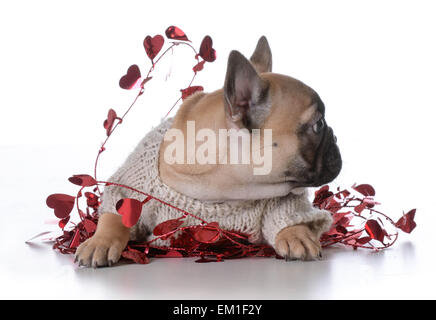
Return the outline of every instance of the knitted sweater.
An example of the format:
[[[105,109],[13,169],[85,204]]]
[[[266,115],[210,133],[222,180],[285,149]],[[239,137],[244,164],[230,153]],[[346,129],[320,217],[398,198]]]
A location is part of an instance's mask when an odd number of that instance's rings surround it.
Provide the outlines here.
[[[171,127],[172,119],[167,119],[146,135],[120,168],[111,177],[109,181],[127,185],[152,195],[188,212],[200,217],[209,222],[218,222],[221,229],[238,231],[250,235],[249,240],[253,243],[265,242],[274,246],[275,236],[285,227],[303,223],[315,222],[312,224],[318,237],[330,227],[332,221],[331,214],[327,211],[314,208],[309,200],[306,192],[300,195],[289,194],[283,197],[235,202],[215,202],[203,201],[189,197],[174,190],[162,182],[159,175],[158,162],[160,145],[167,130]],[[152,200],[147,202],[143,207],[139,221],[131,230],[130,239],[140,241],[149,240],[153,237],[151,233],[156,225],[167,220],[177,218],[183,215],[180,211]],[[118,214],[115,207],[118,200],[125,198],[133,198],[143,202],[145,196],[124,188],[113,186],[106,186],[103,193],[99,214],[108,213]],[[182,226],[197,225],[199,220],[187,215]],[[155,244],[167,245],[168,241],[158,240]]]

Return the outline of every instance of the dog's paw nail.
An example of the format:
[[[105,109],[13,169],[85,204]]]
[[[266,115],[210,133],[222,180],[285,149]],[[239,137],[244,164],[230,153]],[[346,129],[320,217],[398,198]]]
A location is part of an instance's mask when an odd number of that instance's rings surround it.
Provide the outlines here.
[[[112,260],[108,260],[108,265],[110,268],[113,264],[113,261]]]

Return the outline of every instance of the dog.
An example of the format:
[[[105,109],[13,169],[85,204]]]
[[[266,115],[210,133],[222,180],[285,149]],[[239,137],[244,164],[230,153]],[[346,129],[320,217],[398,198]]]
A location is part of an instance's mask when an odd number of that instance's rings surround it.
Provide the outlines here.
[[[254,212],[262,203],[262,210],[255,220],[260,224],[258,236],[253,241],[270,243],[278,254],[289,260],[314,260],[321,256],[320,236],[331,224],[330,213],[313,208],[307,198],[306,188],[320,186],[334,180],[341,171],[342,161],[335,135],[325,120],[325,106],[318,94],[311,88],[300,81],[288,76],[272,72],[272,54],[267,40],[263,35],[259,40],[250,60],[237,51],[229,53],[225,79],[223,88],[211,93],[198,92],[186,99],[179,109],[167,130],[178,130],[184,138],[178,143],[189,144],[188,122],[195,122],[195,132],[206,129],[218,136],[221,129],[244,132],[249,138],[256,134],[265,137],[268,129],[271,133],[271,141],[261,143],[260,148],[270,154],[272,164],[266,174],[255,174],[253,162],[233,164],[222,160],[221,151],[230,153],[231,144],[224,144],[216,147],[216,162],[201,163],[189,162],[187,147],[181,163],[166,161],[168,148],[175,142],[165,136],[159,146],[158,155],[158,176],[151,180],[159,180],[167,188],[201,204],[215,203],[238,207],[239,202],[249,207],[245,212]],[[121,217],[112,209],[107,209],[100,217],[95,235],[77,248],[75,260],[81,265],[97,267],[111,265],[117,262],[132,235],[132,231],[121,223]],[[199,146],[199,141],[195,140],[194,147]],[[144,216],[145,225],[150,223]]]

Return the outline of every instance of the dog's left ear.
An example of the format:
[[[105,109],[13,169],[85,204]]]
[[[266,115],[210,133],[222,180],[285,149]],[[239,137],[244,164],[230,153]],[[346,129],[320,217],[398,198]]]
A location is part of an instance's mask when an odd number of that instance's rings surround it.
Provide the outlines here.
[[[237,51],[232,51],[229,56],[228,61],[226,77],[224,87],[224,101],[226,116],[231,126],[240,128],[244,127],[250,129],[260,128],[269,114],[270,109],[269,88],[269,83],[261,78],[250,61],[245,58],[242,54]]]
[[[272,70],[272,53],[268,42],[265,36],[262,36],[258,41],[256,48],[250,59],[256,70],[260,73],[267,72],[271,72]]]

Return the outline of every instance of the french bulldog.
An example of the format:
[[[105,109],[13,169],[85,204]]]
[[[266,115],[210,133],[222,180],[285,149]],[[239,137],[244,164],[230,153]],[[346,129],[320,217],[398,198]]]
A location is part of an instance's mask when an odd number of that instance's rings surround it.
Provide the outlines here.
[[[229,202],[272,198],[301,193],[304,188],[320,186],[330,182],[338,176],[342,165],[341,155],[332,128],[328,126],[325,117],[325,106],[318,94],[311,88],[300,81],[288,76],[272,72],[272,54],[267,39],[263,36],[259,40],[254,52],[249,60],[236,50],[229,54],[225,79],[223,88],[211,93],[195,93],[182,104],[174,118],[171,128],[181,130],[187,140],[187,121],[195,121],[196,131],[207,128],[217,133],[221,129],[244,130],[250,134],[256,130],[270,129],[272,133],[272,143],[268,146],[262,145],[271,152],[272,166],[267,174],[253,174],[253,164],[206,163],[169,163],[164,160],[164,153],[170,142],[163,140],[159,153],[159,172],[161,180],[171,188],[189,197],[203,201]],[[109,266],[118,261],[129,240],[130,230],[122,224],[120,215],[112,213],[101,214],[95,235],[82,244],[76,252],[76,261],[85,266]],[[312,223],[303,223],[286,227],[276,234],[274,244],[276,252],[287,259],[313,260],[321,256],[321,246]],[[228,144],[222,148],[231,148]]]

